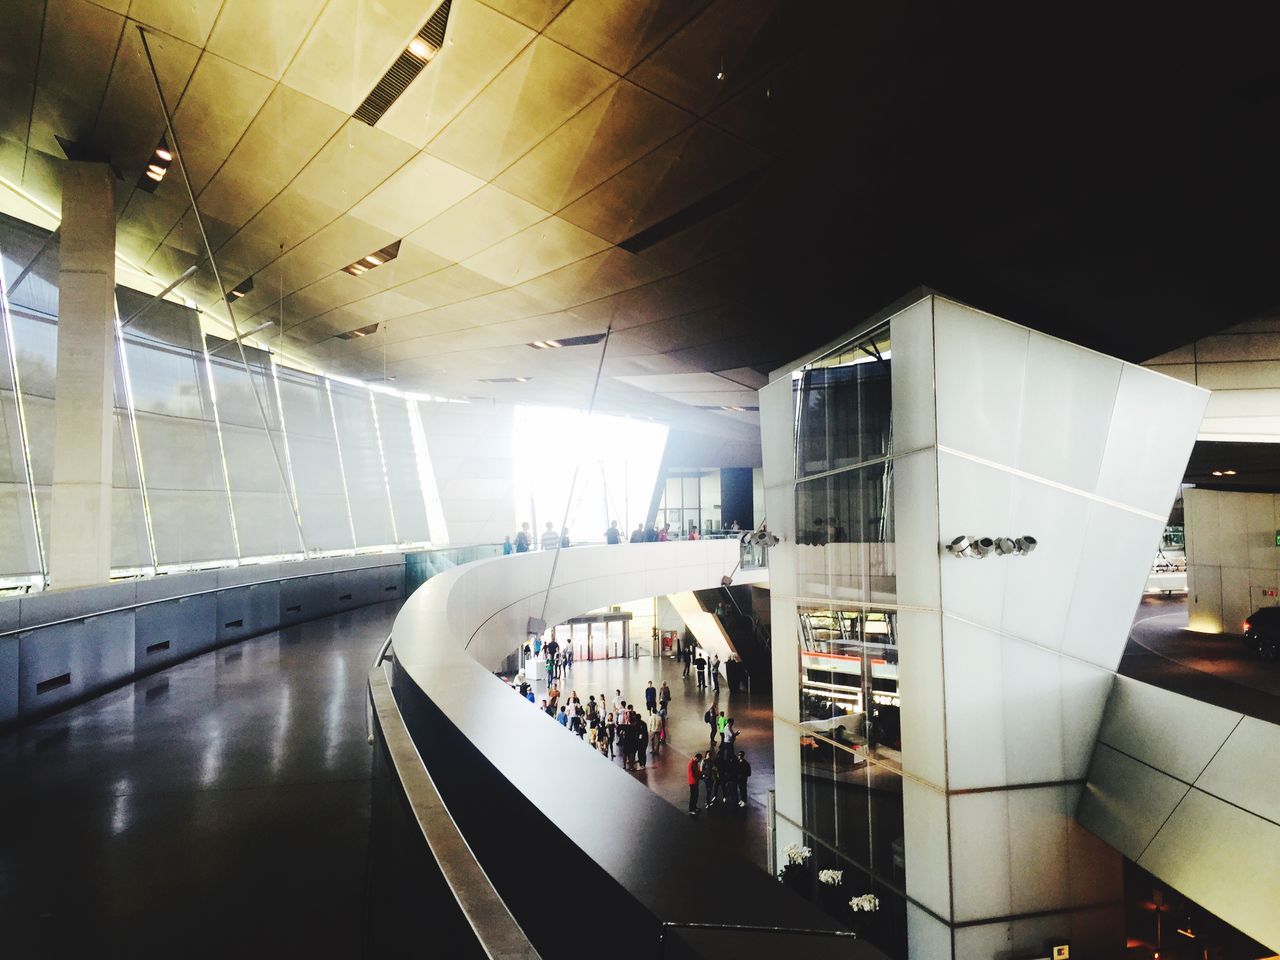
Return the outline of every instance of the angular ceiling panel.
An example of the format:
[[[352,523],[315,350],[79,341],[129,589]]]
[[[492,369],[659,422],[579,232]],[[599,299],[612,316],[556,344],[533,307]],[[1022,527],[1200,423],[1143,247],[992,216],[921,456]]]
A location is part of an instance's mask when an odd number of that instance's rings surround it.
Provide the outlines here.
[[[492,185],[487,185],[464,199],[409,235],[410,241],[453,261],[460,262],[546,218],[547,213],[531,204]]]
[[[35,106],[29,142],[32,148],[53,156],[62,156],[55,135],[74,141],[86,141],[91,137],[106,85],[125,26],[125,18],[85,0],[47,0]]]
[[[16,142],[25,144],[36,85],[36,74],[40,51],[40,37],[44,7],[42,0],[13,0],[7,5],[5,29],[0,32],[0,87],[5,93],[0,99],[0,137]]]
[[[438,4],[368,2],[364,0],[329,0],[282,78],[285,84],[348,115],[353,113],[423,25]]]
[[[610,246],[608,242],[556,217],[550,217],[464,261],[463,266],[508,286],[514,286],[575,262],[586,259]]]
[[[624,3],[604,2],[597,0],[576,0],[546,28],[546,36],[619,74],[624,74],[706,5],[707,0],[630,0]]]
[[[491,179],[573,115],[617,79],[615,75],[554,42],[539,36],[429,144],[429,152],[484,179]]]
[[[274,86],[270,80],[229,60],[206,53],[200,60],[174,112],[174,128],[184,149],[183,158],[195,191],[201,191],[225,161],[259,112]],[[161,184],[160,190],[179,179],[174,177]]]
[[[130,18],[158,31],[170,35],[197,47],[204,47],[216,19],[223,4],[223,0],[132,0],[128,11]]]
[[[761,165],[766,159],[764,154],[706,123],[699,123],[602,184],[559,213],[562,217],[617,244],[680,211]]]
[[[533,31],[476,0],[455,0],[451,7],[445,46],[377,123],[380,128],[418,147],[423,147],[434,137],[505,68],[536,35]]]
[[[208,41],[208,50],[272,80],[278,80],[294,57],[299,47],[325,4],[324,0],[225,0],[222,13]]]
[[[238,226],[246,222],[297,175],[299,171],[324,145],[346,119],[339,111],[281,84],[273,92],[224,165],[199,198],[202,211]]]
[[[403,236],[407,236],[449,208],[484,186],[484,181],[428,154],[421,154],[402,167],[351,209],[353,215]]]
[[[511,166],[494,183],[549,210],[558,210],[695,122],[692,115],[626,81],[613,85]]]

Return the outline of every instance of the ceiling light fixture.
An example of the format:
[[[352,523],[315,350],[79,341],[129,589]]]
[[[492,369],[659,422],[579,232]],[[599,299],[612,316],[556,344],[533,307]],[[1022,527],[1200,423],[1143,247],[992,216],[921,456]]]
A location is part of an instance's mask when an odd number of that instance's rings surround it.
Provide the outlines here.
[[[169,162],[174,158],[171,152],[166,146],[165,147],[162,140],[162,144],[155,151],[155,155],[160,161]]]
[[[1223,471],[1217,470],[1212,471],[1212,476],[1219,477],[1224,476]]]
[[[363,327],[337,334],[335,336],[340,339],[348,340],[360,338],[368,336],[378,331],[379,323],[374,323]]]
[[[166,142],[163,138],[153,152],[144,171],[137,184],[139,188],[149,193],[154,191],[165,176],[173,157],[173,153],[168,147]]]
[[[428,61],[438,52],[437,48],[420,36],[415,36],[408,46],[407,50],[412,55],[423,61]]]
[[[532,348],[542,350],[596,344],[605,339],[605,333],[595,334],[534,341],[528,344]]]
[[[231,303],[236,300],[243,298],[249,292],[253,290],[254,286],[253,277],[251,276],[245,279],[230,291],[226,296],[227,303]]]
[[[373,252],[342,268],[342,271],[354,276],[358,276],[374,268],[382,265],[397,258],[401,243],[401,241],[397,239],[394,243]]]
[[[158,172],[148,169],[146,172],[146,177],[157,183],[163,180],[164,174],[163,172]]]
[[[563,346],[558,341],[552,340],[539,340],[532,343],[529,345],[535,349],[542,350],[557,348]]]
[[[1233,469],[1229,469],[1222,471],[1223,475],[1228,476],[1235,476],[1237,473],[1237,471]]]

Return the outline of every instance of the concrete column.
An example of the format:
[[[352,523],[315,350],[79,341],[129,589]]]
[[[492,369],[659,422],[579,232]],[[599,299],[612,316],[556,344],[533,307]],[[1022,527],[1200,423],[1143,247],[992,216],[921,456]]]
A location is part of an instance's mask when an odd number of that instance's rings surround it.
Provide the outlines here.
[[[48,559],[51,584],[55,589],[107,582],[110,570],[115,254],[114,175],[106,164],[68,161],[63,172],[52,517]]]

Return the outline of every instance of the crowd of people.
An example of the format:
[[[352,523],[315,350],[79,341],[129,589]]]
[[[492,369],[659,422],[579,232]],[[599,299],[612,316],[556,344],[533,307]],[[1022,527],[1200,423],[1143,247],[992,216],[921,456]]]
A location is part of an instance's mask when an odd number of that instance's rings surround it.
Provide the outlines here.
[[[673,532],[669,523],[658,526],[653,523],[639,523],[628,537],[619,528],[618,521],[613,521],[602,536],[606,544],[657,542],[666,542],[679,539],[698,540],[702,538],[702,533],[697,523],[690,522],[687,533],[679,529]],[[567,528],[563,528],[557,533],[552,522],[547,521],[540,539],[535,540],[529,522],[524,522],[514,536],[505,536],[503,546],[503,555],[529,552],[536,549],[551,550],[570,547],[572,543]],[[736,521],[728,529],[735,532],[739,529]]]
[[[522,673],[513,682],[519,694],[608,760],[619,760],[625,770],[644,770],[651,757],[655,759],[670,750],[668,723],[672,694],[665,680],[657,687],[651,679],[643,691],[641,708],[616,689],[613,696],[589,694],[584,704],[576,689],[564,695],[559,684],[572,668],[571,650],[562,652],[554,639],[543,645],[537,637],[526,646],[525,654],[542,655],[547,671],[547,690],[539,705],[532,681]],[[696,753],[686,764],[690,815],[696,815],[700,809],[745,808],[751,767],[744,751],[736,747],[739,734],[733,719],[718,707],[719,673],[712,672],[717,695],[702,716],[708,727],[708,747]],[[707,662],[700,654],[694,661],[702,660],[700,689],[704,689]],[[712,661],[718,669],[718,657]]]

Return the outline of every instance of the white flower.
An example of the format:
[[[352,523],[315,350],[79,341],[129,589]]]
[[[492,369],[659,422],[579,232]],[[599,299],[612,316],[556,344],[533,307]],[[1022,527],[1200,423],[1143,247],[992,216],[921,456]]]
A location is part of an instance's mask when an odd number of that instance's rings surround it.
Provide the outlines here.
[[[819,881],[825,884],[833,886],[840,885],[842,881],[843,870],[824,869],[819,871],[818,876]]]
[[[856,912],[872,912],[878,910],[879,904],[878,897],[873,894],[865,894],[852,898],[849,902],[849,906]]]
[[[812,853],[810,848],[796,843],[792,843],[783,848],[783,852],[788,864],[794,864],[801,865],[811,857]]]

